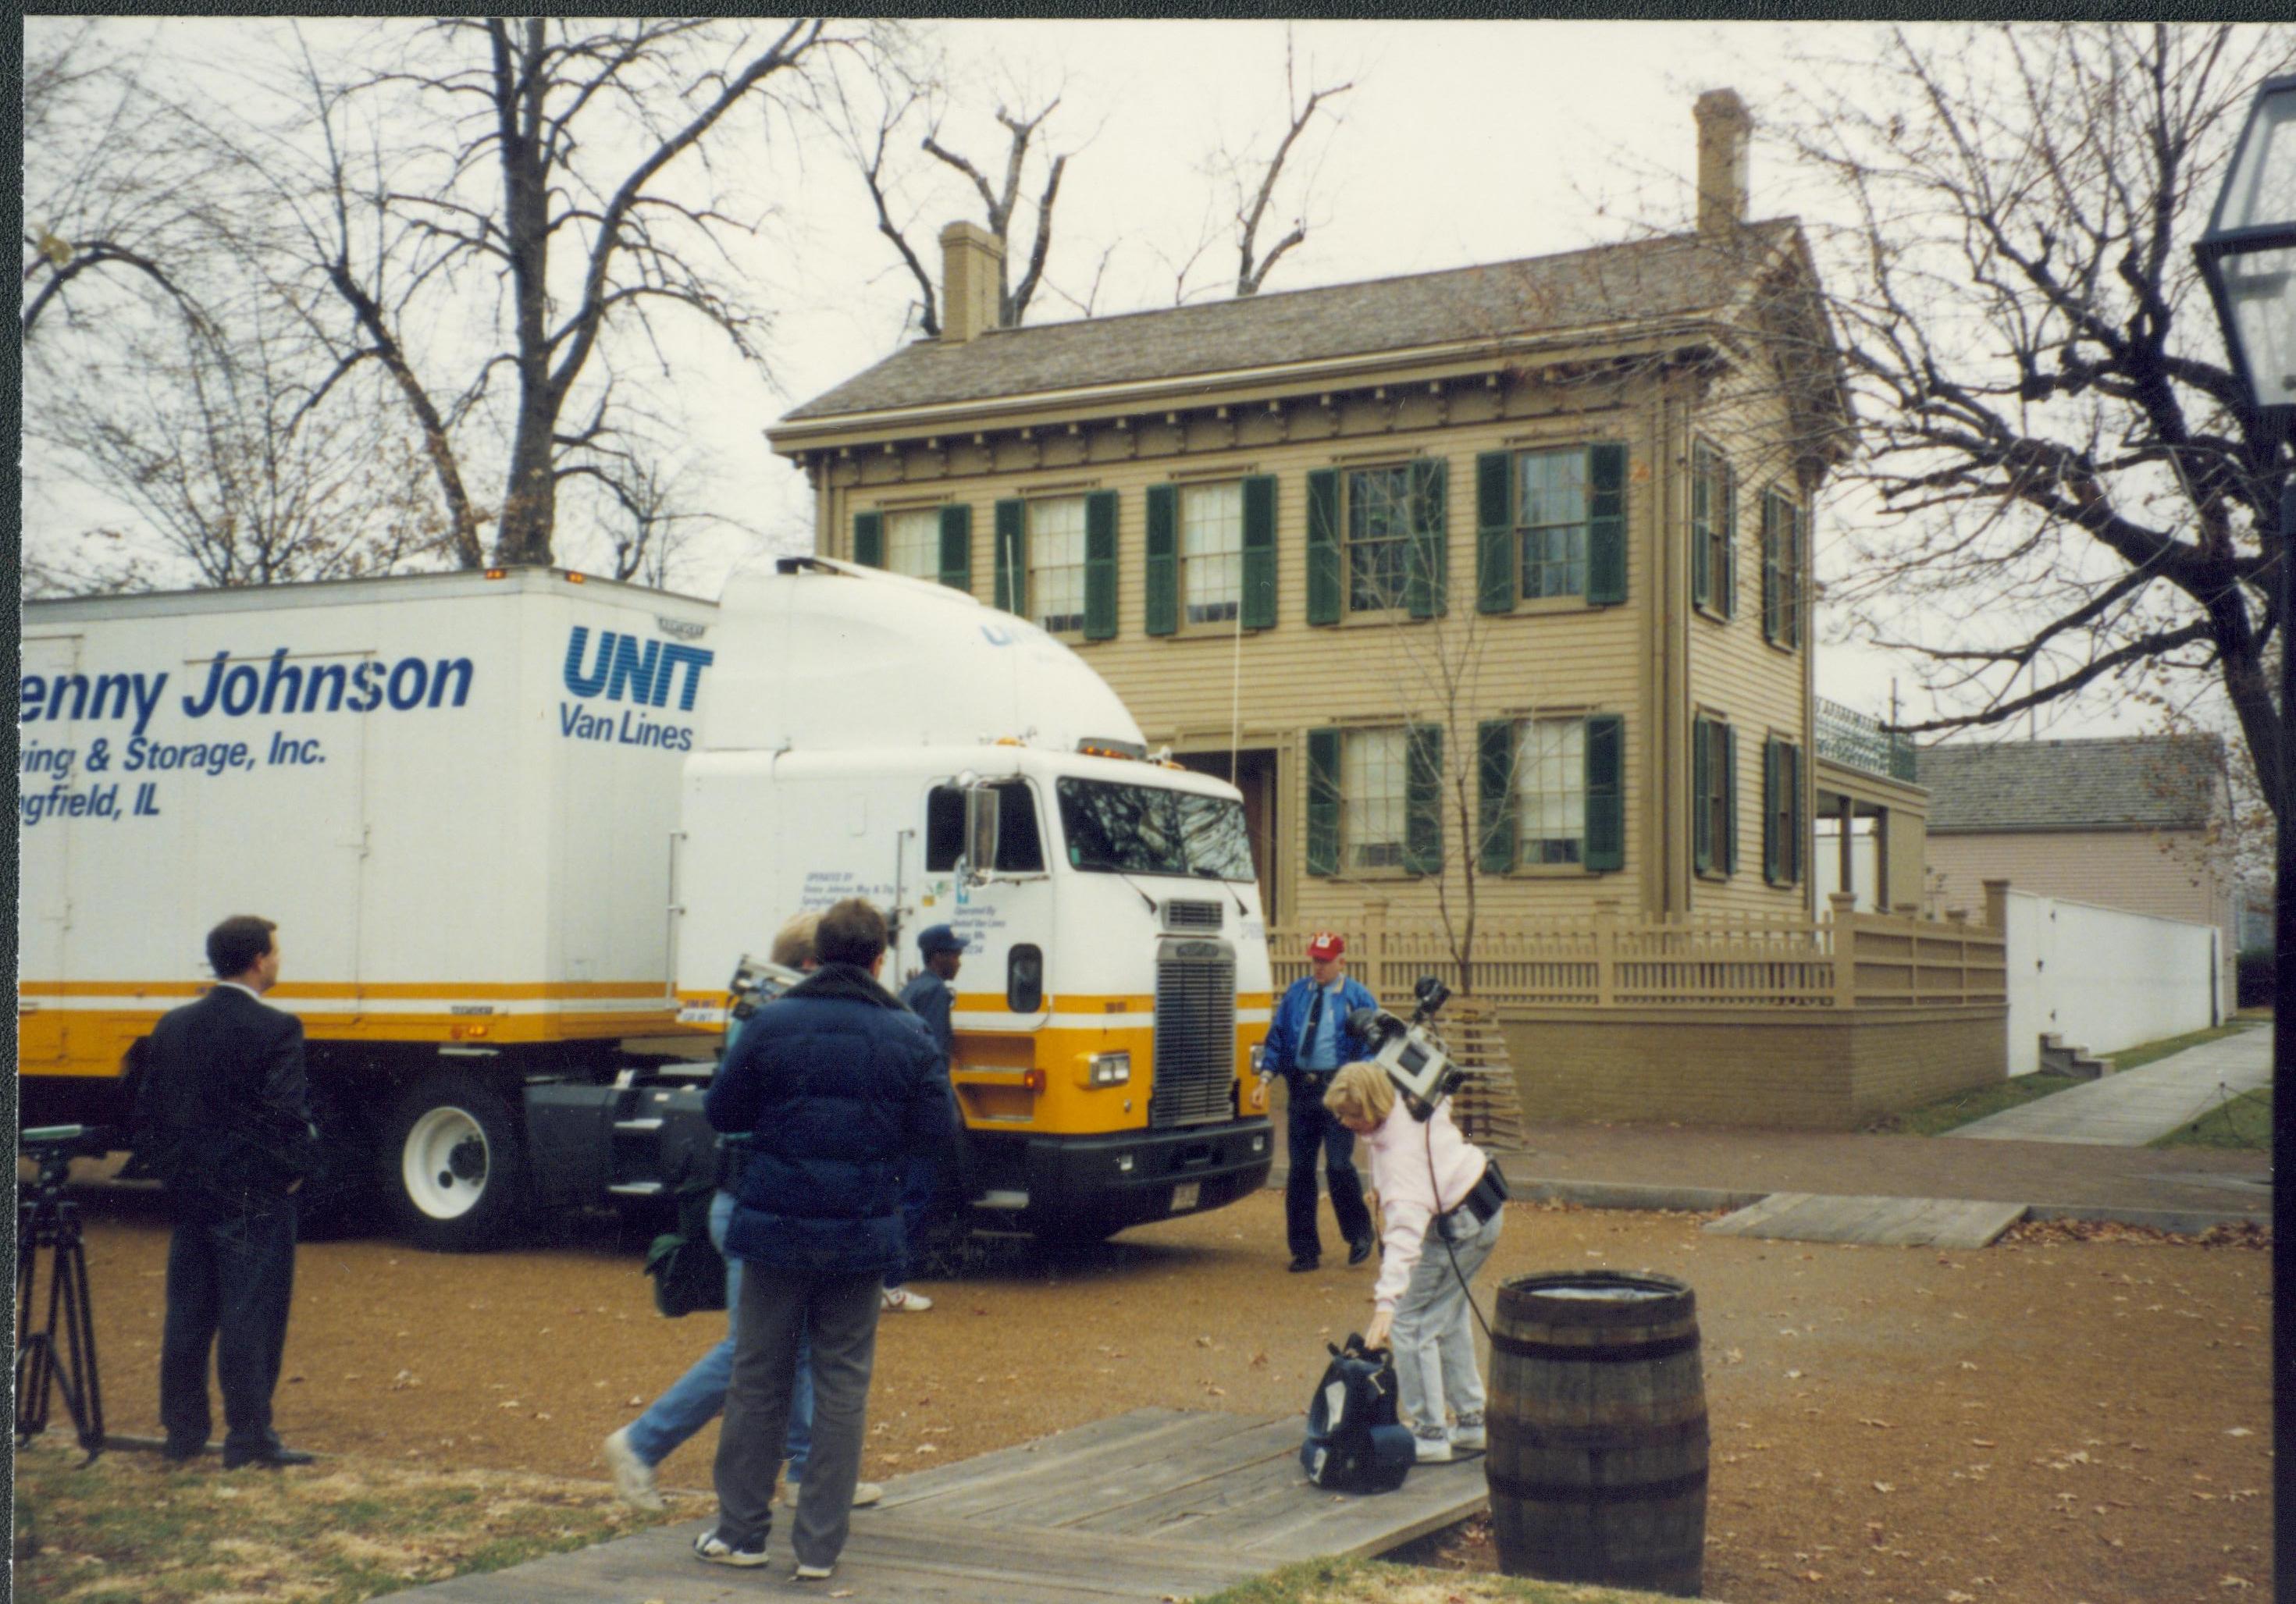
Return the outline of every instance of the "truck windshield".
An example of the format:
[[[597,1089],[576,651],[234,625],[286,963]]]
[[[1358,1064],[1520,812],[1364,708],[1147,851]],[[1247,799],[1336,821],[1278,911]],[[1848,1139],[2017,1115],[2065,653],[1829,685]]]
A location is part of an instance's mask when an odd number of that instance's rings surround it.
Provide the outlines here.
[[[1069,863],[1081,871],[1250,880],[1254,874],[1243,809],[1239,802],[1158,787],[1063,778],[1056,785]]]

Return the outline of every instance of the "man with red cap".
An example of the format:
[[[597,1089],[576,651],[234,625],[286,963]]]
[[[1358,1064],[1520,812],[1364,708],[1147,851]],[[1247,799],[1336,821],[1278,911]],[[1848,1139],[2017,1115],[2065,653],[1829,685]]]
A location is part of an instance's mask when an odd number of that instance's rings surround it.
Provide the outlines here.
[[[1263,1069],[1286,1078],[1289,1108],[1286,1220],[1292,1273],[1305,1273],[1319,1267],[1321,1247],[1316,1215],[1316,1159],[1323,1157],[1335,1220],[1349,1248],[1349,1265],[1360,1264],[1372,1253],[1374,1239],[1360,1177],[1353,1163],[1354,1136],[1324,1107],[1324,1097],[1338,1068],[1371,1056],[1374,1045],[1353,1030],[1350,1022],[1357,1010],[1378,1006],[1369,989],[1346,975],[1344,939],[1334,932],[1318,931],[1307,945],[1312,972],[1289,987],[1277,1005],[1263,1049]]]

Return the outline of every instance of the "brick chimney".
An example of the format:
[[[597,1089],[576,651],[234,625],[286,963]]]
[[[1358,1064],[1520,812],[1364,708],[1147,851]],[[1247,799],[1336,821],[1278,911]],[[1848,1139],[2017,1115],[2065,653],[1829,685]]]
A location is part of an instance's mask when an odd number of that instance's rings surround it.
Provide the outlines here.
[[[940,340],[951,343],[966,343],[986,331],[1000,326],[1003,244],[991,232],[977,224],[955,221],[941,230],[943,272]]]
[[[1746,222],[1748,210],[1748,152],[1753,119],[1735,91],[1723,87],[1702,94],[1694,103],[1694,115],[1698,127],[1698,230],[1702,234],[1722,235]]]

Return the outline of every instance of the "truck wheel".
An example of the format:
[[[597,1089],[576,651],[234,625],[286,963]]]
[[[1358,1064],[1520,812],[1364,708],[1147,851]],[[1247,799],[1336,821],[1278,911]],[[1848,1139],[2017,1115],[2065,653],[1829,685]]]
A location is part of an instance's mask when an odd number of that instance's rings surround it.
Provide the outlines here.
[[[425,1077],[398,1104],[382,1151],[386,1192],[402,1227],[419,1246],[435,1251],[470,1252],[493,1246],[525,1213],[521,1150],[511,1111],[498,1096],[470,1076],[442,1071]]]

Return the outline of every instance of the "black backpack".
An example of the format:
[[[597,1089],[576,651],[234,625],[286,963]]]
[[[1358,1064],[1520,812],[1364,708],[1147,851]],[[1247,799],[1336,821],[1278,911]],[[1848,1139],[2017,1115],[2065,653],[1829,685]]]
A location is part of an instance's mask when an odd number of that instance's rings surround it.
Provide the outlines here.
[[[1310,1481],[1318,1487],[1342,1492],[1381,1493],[1399,1487],[1415,1460],[1416,1446],[1411,1431],[1398,1423],[1398,1379],[1388,1351],[1366,1352],[1358,1335],[1350,1334],[1344,1348],[1326,1345],[1333,1356],[1311,1399],[1300,1461]]]
[[[699,1311],[724,1310],[727,1306],[726,1263],[708,1234],[709,1214],[718,1187],[714,1174],[701,1174],[685,1177],[677,1186],[677,1228],[657,1237],[650,1248],[644,1268],[652,1279],[655,1301],[661,1314],[673,1318]]]

